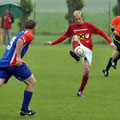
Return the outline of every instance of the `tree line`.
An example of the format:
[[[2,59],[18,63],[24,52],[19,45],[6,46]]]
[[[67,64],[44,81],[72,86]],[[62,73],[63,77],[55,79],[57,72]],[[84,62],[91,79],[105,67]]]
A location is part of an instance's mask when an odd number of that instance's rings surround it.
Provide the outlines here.
[[[75,10],[81,10],[84,6],[84,0],[66,0],[67,5],[68,9],[68,14],[67,12],[66,19],[68,20],[69,24],[73,23],[74,22],[73,13]],[[34,7],[31,0],[20,0],[20,5],[23,11],[23,14],[19,24],[19,26],[22,30],[24,28],[24,24],[25,22],[31,14],[33,10]],[[117,0],[117,5],[114,6],[112,10],[113,10],[114,15],[116,16],[120,15],[120,0]]]

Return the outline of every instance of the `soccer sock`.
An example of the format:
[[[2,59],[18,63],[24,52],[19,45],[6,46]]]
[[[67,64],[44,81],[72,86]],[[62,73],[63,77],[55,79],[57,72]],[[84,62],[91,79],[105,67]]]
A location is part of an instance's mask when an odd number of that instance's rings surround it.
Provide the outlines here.
[[[73,41],[73,50],[78,46],[79,46],[78,42],[77,41]]]
[[[87,83],[88,79],[89,78],[85,76],[85,73],[83,76],[81,85],[79,89],[77,90],[79,91],[83,91]]]
[[[26,111],[27,110],[32,97],[33,92],[30,92],[25,90],[24,93],[24,97],[22,106],[21,110],[24,111]]]
[[[106,67],[107,72],[111,66],[112,58],[110,58]]]

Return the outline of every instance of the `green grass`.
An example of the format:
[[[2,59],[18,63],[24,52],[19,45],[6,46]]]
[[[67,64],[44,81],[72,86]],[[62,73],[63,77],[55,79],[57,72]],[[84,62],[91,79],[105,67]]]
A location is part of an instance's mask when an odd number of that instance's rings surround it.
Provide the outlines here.
[[[28,64],[28,65],[33,72],[37,81],[34,92],[33,98],[31,102],[31,108],[36,110],[37,114],[32,117],[23,117],[19,116],[19,111],[21,107],[25,85],[12,77],[8,83],[0,88],[0,120],[37,120],[119,120],[120,118],[119,113],[120,109],[120,105],[119,100],[120,100],[119,93],[120,91],[119,86],[120,82],[119,77],[119,63],[116,71],[111,68],[111,72],[109,77],[105,78],[103,75],[102,70],[105,66],[110,56],[111,56],[112,50],[108,45],[94,45],[93,56],[93,60],[89,80],[85,90],[85,98],[80,98],[76,96],[76,92],[80,85],[83,72],[83,66],[81,62],[77,64],[69,55],[70,45],[62,44],[54,46],[45,46],[42,44],[46,41],[53,41],[60,37],[67,30],[68,26],[68,22],[64,19],[67,9],[66,5],[65,0],[58,1],[54,0],[33,0],[33,2],[36,1],[37,5],[36,22],[37,20],[37,29],[35,39],[30,47],[30,48],[24,59]],[[116,0],[100,0],[102,1],[94,0],[85,0],[85,8],[81,11],[83,11],[85,17],[85,21],[91,22],[103,30],[108,34],[109,27],[108,14],[108,1],[111,1],[112,6],[116,4]],[[103,38],[93,35],[93,39],[94,43],[100,43],[104,41]],[[13,32],[12,37],[18,31],[17,20],[13,25]],[[0,55],[1,57],[5,49],[0,42]],[[111,21],[113,18],[112,11],[111,13]],[[18,0],[12,0],[11,2],[20,1]],[[34,18],[32,13],[30,18]],[[8,2],[8,0],[5,1]]]
[[[33,97],[31,103],[31,108],[37,111],[36,115],[31,117],[26,117],[28,116],[23,117],[19,116],[19,112],[22,102],[23,96],[23,92],[25,87],[24,83],[20,82],[13,77],[9,81],[6,85],[3,85],[0,89],[0,120],[26,120],[30,119],[37,120],[119,120],[120,118],[119,114],[120,108],[120,101],[119,103],[120,98],[119,93],[120,91],[119,86],[120,82],[119,77],[119,62],[116,71],[111,68],[111,72],[108,78],[105,78],[103,75],[102,70],[105,66],[113,50],[107,45],[94,45],[93,56],[93,60],[91,69],[90,76],[88,83],[84,92],[86,97],[84,98],[80,98],[76,96],[76,92],[80,85],[83,72],[83,67],[82,62],[76,63],[73,58],[69,56],[70,45],[58,44],[60,45],[53,46],[35,45],[31,45],[29,50],[23,60],[27,62],[29,67],[34,74],[37,81],[34,91]],[[0,56],[2,56],[5,48],[2,45],[0,48]]]

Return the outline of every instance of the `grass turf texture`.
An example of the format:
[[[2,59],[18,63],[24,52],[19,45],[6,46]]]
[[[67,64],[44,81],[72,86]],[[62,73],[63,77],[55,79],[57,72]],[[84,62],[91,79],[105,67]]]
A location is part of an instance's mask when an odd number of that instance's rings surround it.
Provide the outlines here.
[[[38,6],[36,16],[37,25],[38,23],[35,39],[33,42],[34,43],[30,48],[24,59],[28,64],[30,68],[33,72],[36,78],[37,82],[31,103],[31,108],[37,111],[36,115],[32,117],[23,117],[19,116],[19,112],[22,102],[25,85],[12,77],[8,83],[0,88],[0,120],[25,120],[29,119],[38,120],[109,120],[116,120],[120,119],[119,115],[120,107],[119,99],[120,101],[119,92],[119,62],[118,64],[118,68],[116,71],[111,68],[111,73],[109,78],[105,78],[103,75],[102,70],[105,66],[112,52],[112,51],[108,46],[100,45],[94,45],[93,56],[93,63],[91,68],[90,77],[87,86],[85,90],[85,98],[80,98],[76,96],[76,92],[80,85],[83,72],[83,66],[80,61],[77,65],[74,59],[69,56],[70,45],[45,46],[40,45],[49,40],[53,41],[56,39],[66,31],[68,27],[68,22],[64,18],[67,7],[65,9],[61,3],[58,9],[58,1],[54,0],[51,0],[57,3],[55,4],[48,4],[48,0],[43,1],[35,0],[32,2],[36,1]],[[85,20],[94,24],[103,30],[107,33],[109,29],[108,16],[108,1],[111,1],[113,6],[113,0],[100,1],[94,0],[85,0],[85,8],[82,10],[85,16]],[[94,43],[100,43],[102,38],[97,36],[93,36]],[[14,33],[18,31],[17,20],[13,25],[13,29],[12,30]],[[2,55],[5,48],[0,45],[0,56]],[[29,18],[33,19],[33,15]],[[113,16],[111,16],[112,21]],[[18,2],[20,1],[14,0]],[[65,4],[64,0],[62,0]],[[5,1],[8,2],[8,0]]]
[[[34,91],[33,97],[31,103],[31,108],[37,111],[36,115],[31,117],[25,116],[23,117],[19,116],[19,112],[22,102],[23,96],[23,92],[25,87],[24,83],[20,82],[13,77],[9,80],[8,84],[4,85],[0,88],[0,120],[26,120],[30,119],[37,120],[116,120],[120,119],[119,113],[120,109],[120,102],[119,104],[120,97],[119,95],[120,91],[119,86],[120,82],[119,77],[119,62],[116,71],[111,68],[111,72],[108,78],[105,78],[103,75],[102,70],[105,66],[113,50],[107,45],[94,45],[93,56],[93,60],[91,69],[90,76],[88,83],[84,92],[86,97],[84,98],[80,98],[76,96],[76,92],[80,85],[83,72],[83,67],[82,63],[76,63],[74,59],[69,55],[70,45],[64,45],[60,44],[60,45],[53,46],[35,45],[31,45],[29,50],[23,60],[27,62],[29,67],[34,74],[37,81]],[[0,55],[1,57],[5,48],[1,46],[0,49]]]

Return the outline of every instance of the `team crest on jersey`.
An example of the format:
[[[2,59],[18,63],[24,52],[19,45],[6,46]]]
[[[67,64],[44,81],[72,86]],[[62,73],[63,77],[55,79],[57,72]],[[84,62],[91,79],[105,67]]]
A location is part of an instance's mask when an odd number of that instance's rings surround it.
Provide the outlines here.
[[[78,33],[78,38],[82,40],[82,39],[86,38],[84,37],[84,33],[80,33],[79,35]]]
[[[89,33],[85,34],[85,37],[88,38],[89,38]]]

